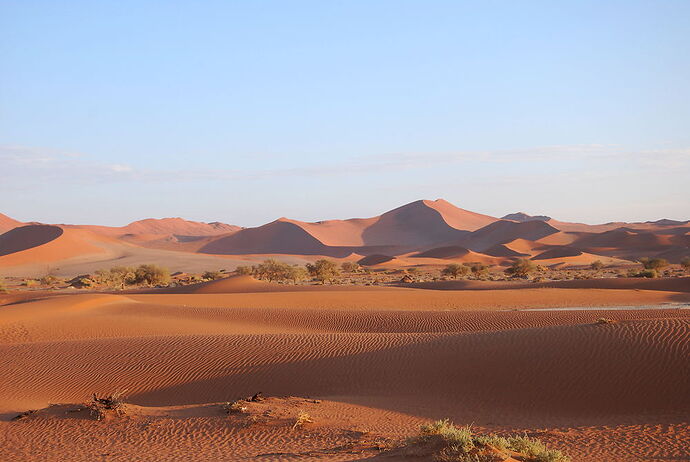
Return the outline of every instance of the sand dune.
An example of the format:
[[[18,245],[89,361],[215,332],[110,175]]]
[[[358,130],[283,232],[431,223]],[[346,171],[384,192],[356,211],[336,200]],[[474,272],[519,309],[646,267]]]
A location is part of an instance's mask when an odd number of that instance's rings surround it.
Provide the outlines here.
[[[0,267],[21,267],[25,265],[43,265],[45,273],[45,265],[73,258],[107,253],[104,247],[97,244],[108,239],[85,230],[69,229],[63,229],[55,226],[41,225],[31,225],[15,229],[1,236],[0,246],[2,246],[4,256],[0,256]],[[6,248],[11,253],[6,253]]]
[[[539,436],[578,456],[577,460],[626,460],[615,455],[621,441],[641,455],[651,456],[660,444],[681,456],[688,437],[686,416],[690,410],[690,311],[674,309],[603,311],[502,311],[448,310],[454,300],[462,304],[475,292],[496,308],[502,292],[515,299],[514,290],[442,291],[381,288],[308,288],[298,292],[280,292],[281,286],[239,277],[190,288],[189,294],[98,294],[48,297],[0,307],[0,354],[12,361],[0,362],[0,410],[7,418],[25,410],[42,408],[51,403],[84,403],[91,394],[128,389],[127,417],[96,422],[74,405],[53,406],[17,422],[0,422],[4,444],[0,450],[3,460],[63,460],[69,448],[70,460],[89,460],[96,453],[117,460],[170,460],[240,460],[266,454],[260,460],[280,460],[300,456],[308,460],[358,460],[376,455],[375,438],[403,438],[425,420],[446,417],[480,427],[507,431],[557,429]],[[245,416],[225,416],[217,403],[252,395],[260,390],[269,396],[297,396],[313,398],[274,398],[250,406],[254,424]],[[307,410],[316,422],[298,433],[291,427],[299,410]],[[573,289],[522,289],[534,299],[549,300],[546,290],[579,292]],[[582,447],[582,437],[599,438],[604,435],[611,440]],[[594,323],[602,315],[618,321],[610,324]],[[662,281],[647,281],[662,291]],[[690,290],[687,284],[666,288]],[[643,299],[650,291],[634,292]]]
[[[126,234],[143,235],[156,235],[207,236],[231,233],[242,229],[241,227],[218,222],[206,223],[187,220],[180,218],[172,218],[154,219],[150,218],[133,222],[125,226],[119,227],[114,227],[90,225],[64,225],[67,227],[72,227],[86,229],[111,236],[121,236]]]
[[[60,225],[61,229],[70,230],[72,239],[84,238],[84,252],[53,253],[51,264],[65,273],[65,268],[72,268],[72,275],[93,271],[95,260],[111,266],[122,263],[119,259],[125,257],[139,262],[148,255],[175,269],[186,272],[218,268],[232,269],[242,262],[253,262],[273,255],[292,262],[305,262],[321,257],[351,259],[369,257],[375,262],[386,256],[378,265],[443,265],[450,259],[464,262],[473,261],[503,265],[518,257],[542,255],[538,259],[548,265],[578,266],[599,259],[615,264],[626,265],[642,256],[660,257],[676,263],[690,254],[690,226],[688,222],[668,220],[640,223],[608,223],[604,225],[589,225],[559,222],[544,216],[531,217],[525,214],[508,215],[511,220],[499,219],[458,208],[443,199],[415,201],[375,217],[359,219],[331,220],[310,223],[283,218],[255,228],[242,228],[217,222],[203,223],[174,218],[141,220],[122,227],[78,225]],[[41,272],[32,267],[29,262],[39,263],[33,256],[20,257],[18,252],[0,244],[0,252],[14,252],[16,259],[0,262],[7,274],[28,276]],[[19,223],[3,215],[0,219],[0,227],[13,227]],[[102,250],[99,258],[93,257],[93,243]],[[210,259],[210,255],[224,256],[225,261]],[[470,254],[460,255],[460,247],[469,250]],[[97,243],[103,239],[94,236],[106,237],[108,241]]]
[[[1,213],[0,214],[0,234],[4,233],[16,227],[24,225],[24,224]]]
[[[498,244],[505,244],[518,239],[522,239],[534,241],[558,232],[558,230],[542,221],[538,221],[516,222],[504,220],[500,220],[478,230],[463,238],[462,244],[471,249],[476,251],[481,252]]]

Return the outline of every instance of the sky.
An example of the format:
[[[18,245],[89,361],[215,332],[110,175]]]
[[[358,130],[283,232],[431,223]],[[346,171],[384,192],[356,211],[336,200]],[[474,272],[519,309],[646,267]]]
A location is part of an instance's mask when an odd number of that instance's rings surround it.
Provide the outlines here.
[[[254,227],[282,216],[308,221],[373,216],[414,200],[443,198],[462,208],[495,216],[519,211],[586,223],[690,218],[690,1],[436,1],[432,0],[266,1],[70,1],[0,0],[0,212],[23,221],[122,225],[141,218],[178,216]]]

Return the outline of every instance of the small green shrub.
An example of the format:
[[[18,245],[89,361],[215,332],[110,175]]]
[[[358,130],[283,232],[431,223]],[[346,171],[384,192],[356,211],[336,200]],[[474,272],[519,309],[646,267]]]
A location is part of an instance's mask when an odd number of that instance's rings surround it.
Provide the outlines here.
[[[222,273],[218,271],[207,271],[202,274],[202,279],[209,281],[220,279],[223,277],[223,273]]]
[[[330,260],[325,259],[321,259],[312,264],[307,264],[306,269],[310,275],[322,283],[330,282],[334,282],[340,274],[340,272],[336,263]]]
[[[530,260],[526,258],[519,258],[508,268],[504,271],[509,275],[517,277],[526,277],[537,269],[537,266]]]
[[[452,277],[452,278],[457,280],[458,276],[463,277],[469,273],[470,269],[468,266],[454,263],[450,263],[444,268],[441,273],[444,276]]]
[[[358,263],[354,262],[343,262],[341,266],[342,271],[343,271],[347,273],[356,273],[360,272],[362,268]]]
[[[654,270],[658,271],[667,266],[668,266],[668,261],[662,258],[653,258],[651,259],[647,257],[639,258],[639,261],[645,269],[650,270]]]
[[[168,269],[152,264],[141,264],[135,271],[135,279],[137,284],[145,284],[150,286],[159,285],[164,285],[169,283],[171,279],[170,273]]]
[[[684,257],[680,262],[681,267],[686,271],[690,271],[690,257]]]
[[[603,262],[600,261],[602,260],[596,260],[590,264],[590,268],[595,271],[598,271],[604,268],[604,266]]]
[[[504,453],[503,457],[490,450],[509,451],[520,453],[515,458],[527,462],[570,462],[569,458],[560,451],[547,448],[541,441],[524,436],[513,436],[506,438],[494,434],[482,435],[474,435],[470,426],[456,427],[447,419],[433,422],[422,426],[418,437],[408,440],[407,445],[425,444],[440,437],[443,445],[434,456],[436,460],[462,462],[492,462],[506,459],[510,454]]]
[[[235,272],[236,274],[241,275],[252,275],[254,271],[253,267],[244,265],[236,267]]]

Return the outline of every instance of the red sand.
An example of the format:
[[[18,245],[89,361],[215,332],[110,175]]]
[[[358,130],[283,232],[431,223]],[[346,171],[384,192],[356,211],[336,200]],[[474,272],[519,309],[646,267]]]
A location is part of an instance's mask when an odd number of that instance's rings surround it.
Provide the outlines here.
[[[467,283],[463,290],[320,286],[286,286],[237,277],[185,288],[187,293],[40,295],[34,300],[4,296],[0,310],[0,354],[9,360],[0,363],[0,411],[7,417],[0,424],[1,460],[247,460],[283,460],[299,456],[308,460],[360,460],[381,455],[376,442],[398,440],[414,433],[421,422],[446,417],[481,429],[504,432],[529,432],[572,455],[575,461],[650,459],[688,460],[690,394],[690,310],[671,309],[603,311],[498,311],[509,307],[690,302],[689,280],[598,280],[557,282],[558,288],[521,288],[521,284]],[[44,408],[50,403],[84,403],[93,392],[102,394],[127,389],[127,415],[97,422],[71,404],[49,408],[14,423],[6,419],[28,409]],[[251,404],[247,415],[225,415],[218,404],[258,392],[271,396],[300,396]],[[298,431],[291,428],[300,409],[309,413],[314,421]],[[608,325],[594,322],[602,316],[618,321]]]

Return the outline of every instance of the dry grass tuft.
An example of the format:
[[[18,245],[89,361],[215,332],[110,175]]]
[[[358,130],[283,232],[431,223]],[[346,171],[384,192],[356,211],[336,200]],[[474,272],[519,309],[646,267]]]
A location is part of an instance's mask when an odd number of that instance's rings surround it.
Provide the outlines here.
[[[292,428],[294,429],[302,427],[304,424],[309,423],[313,423],[313,421],[311,417],[307,412],[303,411],[299,411],[298,415]]]

